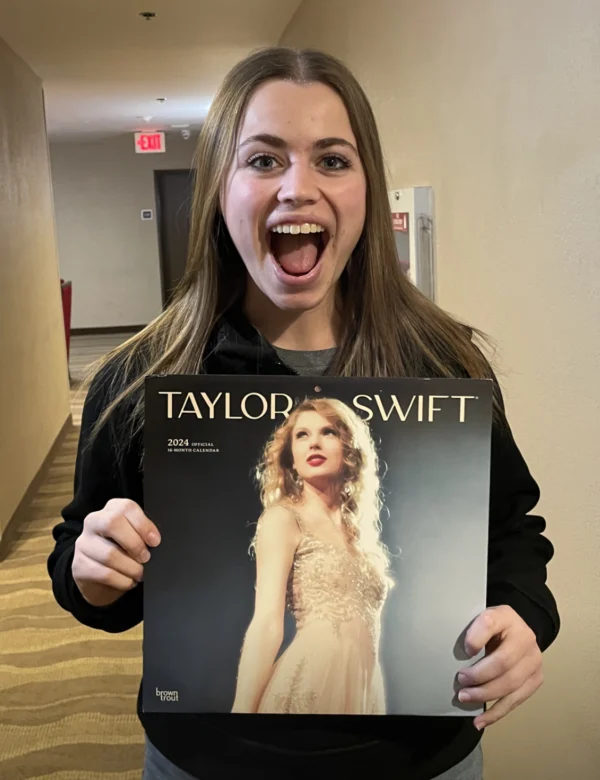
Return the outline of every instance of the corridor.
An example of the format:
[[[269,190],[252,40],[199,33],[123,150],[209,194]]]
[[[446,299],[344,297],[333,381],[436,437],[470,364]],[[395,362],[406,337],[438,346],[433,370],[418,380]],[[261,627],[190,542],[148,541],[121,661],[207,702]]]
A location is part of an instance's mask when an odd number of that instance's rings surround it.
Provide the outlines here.
[[[132,780],[139,778],[143,752],[143,735],[135,713],[135,703],[141,672],[141,626],[123,635],[101,634],[81,625],[58,607],[53,597],[45,562],[52,547],[51,529],[60,520],[60,511],[71,498],[82,399],[72,390],[73,428],[68,432],[39,490],[0,570],[0,723],[0,777],[12,780],[34,777],[43,780]],[[104,336],[74,336],[71,353],[71,376],[76,380],[88,364],[123,339],[118,335]]]

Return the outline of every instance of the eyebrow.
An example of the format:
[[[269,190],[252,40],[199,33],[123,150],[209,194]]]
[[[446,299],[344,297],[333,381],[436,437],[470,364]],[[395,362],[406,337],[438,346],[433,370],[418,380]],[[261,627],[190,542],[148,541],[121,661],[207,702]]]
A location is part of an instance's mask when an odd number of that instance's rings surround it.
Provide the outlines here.
[[[287,144],[285,140],[280,137],[269,134],[257,134],[249,137],[239,145],[240,149],[245,146],[255,142],[269,145],[275,148],[282,149],[287,148]],[[335,146],[344,146],[350,148],[358,156],[357,150],[352,143],[345,139],[340,137],[328,137],[317,140],[313,146],[317,149],[326,149]]]

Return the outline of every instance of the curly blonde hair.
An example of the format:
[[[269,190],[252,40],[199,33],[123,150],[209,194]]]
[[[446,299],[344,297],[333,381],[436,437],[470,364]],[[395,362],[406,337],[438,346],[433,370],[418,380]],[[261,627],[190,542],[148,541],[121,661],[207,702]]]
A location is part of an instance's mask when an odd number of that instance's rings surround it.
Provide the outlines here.
[[[389,558],[387,549],[380,539],[381,526],[380,515],[382,504],[380,493],[379,460],[369,427],[352,409],[340,400],[332,398],[307,398],[296,406],[284,422],[272,434],[264,449],[256,471],[256,478],[260,488],[260,499],[265,510],[276,505],[297,504],[302,496],[303,486],[294,475],[292,448],[292,433],[299,417],[303,412],[312,411],[319,413],[328,421],[340,437],[343,450],[343,466],[340,473],[339,488],[339,501],[343,526],[350,545],[369,556],[382,575],[388,579]]]

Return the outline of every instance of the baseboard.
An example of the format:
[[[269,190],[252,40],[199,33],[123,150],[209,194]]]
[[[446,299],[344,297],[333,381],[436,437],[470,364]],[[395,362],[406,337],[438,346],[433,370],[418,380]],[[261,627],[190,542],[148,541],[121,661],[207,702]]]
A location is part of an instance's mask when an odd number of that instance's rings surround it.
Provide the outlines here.
[[[68,416],[37,473],[31,482],[17,508],[10,519],[0,539],[0,563],[7,557],[18,530],[24,521],[29,510],[30,505],[47,475],[51,464],[63,443],[66,436],[73,427],[72,417],[70,412]]]
[[[147,326],[143,325],[130,325],[128,326],[117,326],[97,327],[75,328],[71,328],[70,332],[72,336],[87,335],[117,334],[124,333],[137,333]]]

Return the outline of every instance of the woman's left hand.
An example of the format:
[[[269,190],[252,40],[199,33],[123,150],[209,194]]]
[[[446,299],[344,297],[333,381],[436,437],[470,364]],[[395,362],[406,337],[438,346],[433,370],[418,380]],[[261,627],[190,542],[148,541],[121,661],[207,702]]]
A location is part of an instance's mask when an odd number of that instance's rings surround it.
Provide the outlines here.
[[[474,720],[475,727],[481,729],[495,723],[529,698],[543,684],[542,656],[534,633],[518,614],[509,606],[490,607],[479,615],[468,630],[465,639],[465,649],[472,657],[486,647],[486,656],[470,667],[462,670],[457,677],[461,688],[458,697],[461,702],[496,702],[493,706]]]

